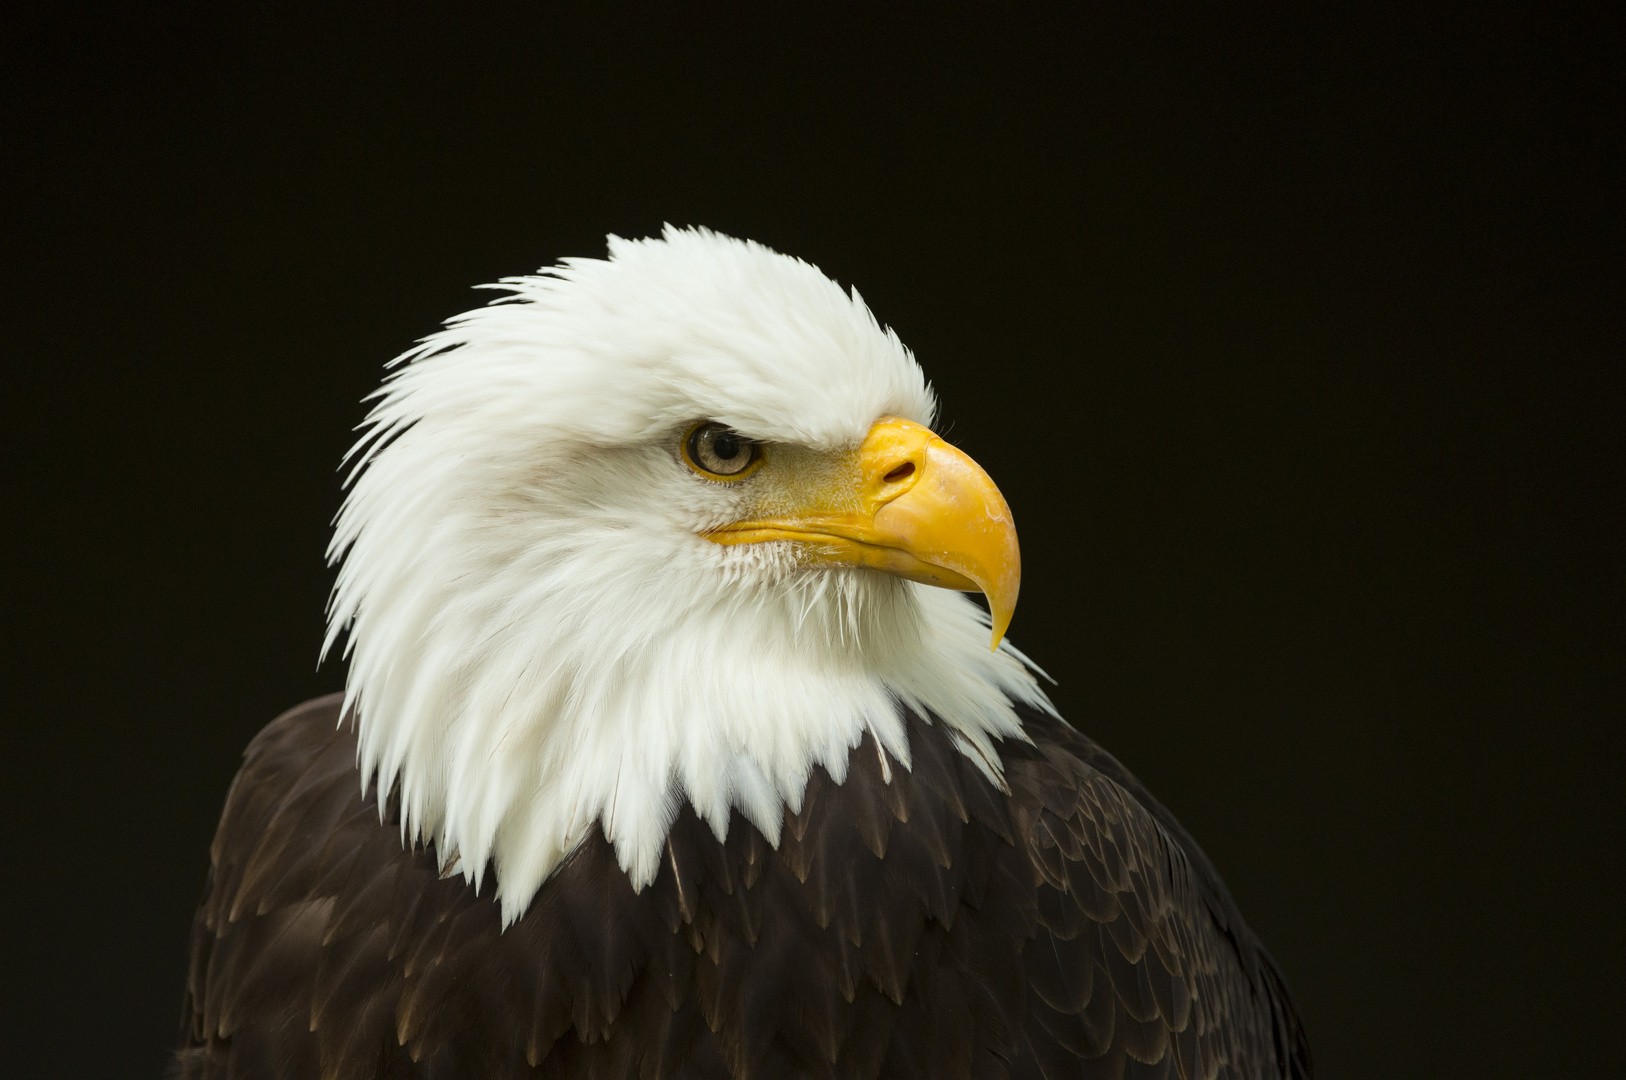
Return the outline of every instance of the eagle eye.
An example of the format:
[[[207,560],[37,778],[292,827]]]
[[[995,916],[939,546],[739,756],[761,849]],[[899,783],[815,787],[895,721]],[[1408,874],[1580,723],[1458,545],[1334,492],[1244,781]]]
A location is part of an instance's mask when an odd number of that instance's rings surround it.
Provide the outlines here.
[[[760,444],[719,423],[705,422],[694,428],[684,441],[684,455],[688,464],[703,474],[715,478],[739,479],[761,458]]]

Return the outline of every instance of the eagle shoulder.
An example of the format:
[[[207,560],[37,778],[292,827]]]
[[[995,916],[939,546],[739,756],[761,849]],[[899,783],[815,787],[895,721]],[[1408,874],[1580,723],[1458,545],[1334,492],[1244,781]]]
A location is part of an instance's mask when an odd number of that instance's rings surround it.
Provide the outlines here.
[[[1036,926],[1023,958],[1031,992],[1026,1018],[1027,1045],[1046,1077],[1097,1075],[1080,1063],[1118,1058],[1125,1075],[1309,1078],[1312,1073],[1307,1038],[1278,967],[1241,917],[1219,875],[1195,841],[1130,772],[1094,742],[1056,719],[1026,710],[1023,722],[1034,743],[1005,755],[1013,823],[1035,871]]]

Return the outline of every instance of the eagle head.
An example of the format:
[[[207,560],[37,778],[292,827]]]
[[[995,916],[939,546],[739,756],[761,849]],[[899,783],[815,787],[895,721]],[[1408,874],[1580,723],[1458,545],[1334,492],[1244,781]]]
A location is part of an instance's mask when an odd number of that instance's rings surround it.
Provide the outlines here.
[[[1002,639],[1016,601],[1020,562],[1010,513],[992,480],[967,456],[931,432],[936,400],[913,356],[864,304],[807,263],[708,231],[669,229],[658,240],[609,239],[608,259],[580,259],[498,284],[505,297],[455,318],[396,361],[368,416],[329,553],[339,566],[324,651],[346,636],[348,713],[357,719],[362,778],[398,798],[403,829],[478,884],[491,871],[507,922],[519,917],[552,870],[595,828],[601,829],[637,889],[654,880],[667,827],[686,800],[721,838],[736,810],[776,843],[786,810],[798,811],[811,769],[823,766],[838,783],[865,731],[897,766],[909,767],[905,709],[939,723],[996,784],[1002,782],[993,739],[1024,738],[1011,702],[1051,708],[1018,652]],[[985,594],[986,612],[964,594]]]

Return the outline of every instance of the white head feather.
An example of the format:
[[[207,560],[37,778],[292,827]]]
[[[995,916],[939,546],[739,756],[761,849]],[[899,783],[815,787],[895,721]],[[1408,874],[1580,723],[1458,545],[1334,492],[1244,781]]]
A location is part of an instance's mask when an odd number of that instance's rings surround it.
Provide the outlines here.
[[[866,730],[905,768],[910,759],[899,703],[935,717],[995,782],[1002,782],[992,738],[1023,737],[1011,700],[1051,707],[1013,647],[988,651],[988,616],[966,597],[860,568],[807,567],[787,543],[720,547],[698,534],[737,517],[738,487],[702,480],[680,462],[676,443],[695,420],[716,420],[756,439],[829,451],[856,446],[880,415],[931,423],[936,401],[911,353],[865,307],[809,264],[713,232],[667,228],[661,240],[609,240],[608,260],[579,259],[498,285],[511,295],[455,318],[404,356],[378,393],[329,551],[339,570],[323,653],[348,629],[348,705],[357,710],[362,780],[399,793],[405,831],[433,843],[476,884],[491,861],[506,924],[521,915],[552,870],[599,825],[637,889],[654,880],[666,831],[684,799],[722,836],[735,809],[777,843],[785,809],[798,810],[811,768],[822,764],[838,782]]]

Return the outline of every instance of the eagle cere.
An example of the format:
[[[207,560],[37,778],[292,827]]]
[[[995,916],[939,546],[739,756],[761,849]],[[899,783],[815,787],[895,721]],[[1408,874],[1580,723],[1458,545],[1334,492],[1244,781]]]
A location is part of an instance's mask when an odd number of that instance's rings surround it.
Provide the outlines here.
[[[324,652],[343,642],[351,661],[345,691],[278,716],[251,744],[225,804],[194,933],[175,1071],[181,1077],[1308,1077],[1309,1050],[1283,979],[1196,843],[1128,771],[1060,719],[1006,632],[1021,566],[1010,509],[985,471],[931,430],[937,402],[913,356],[864,304],[806,263],[708,231],[669,229],[658,240],[609,240],[609,254],[502,281],[499,300],[455,318],[400,359],[374,399],[329,553],[339,567]]]

